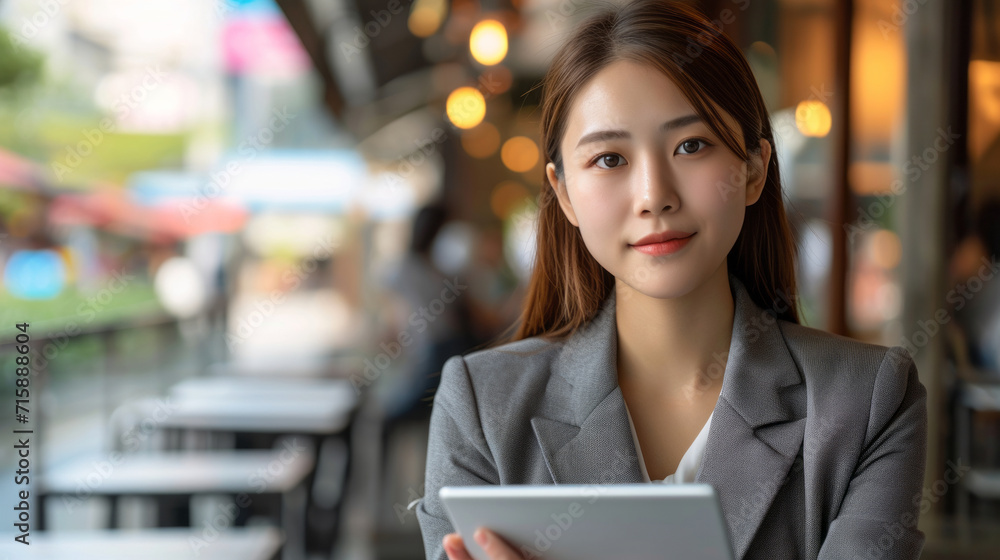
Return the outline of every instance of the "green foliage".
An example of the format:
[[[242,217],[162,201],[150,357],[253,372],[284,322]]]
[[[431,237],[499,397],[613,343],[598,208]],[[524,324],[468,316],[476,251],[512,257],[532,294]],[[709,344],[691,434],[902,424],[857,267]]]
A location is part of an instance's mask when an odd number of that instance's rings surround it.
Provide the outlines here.
[[[0,27],[0,89],[25,87],[37,81],[41,73],[44,59],[42,55],[28,48],[24,42],[19,36],[11,34],[8,30]]]

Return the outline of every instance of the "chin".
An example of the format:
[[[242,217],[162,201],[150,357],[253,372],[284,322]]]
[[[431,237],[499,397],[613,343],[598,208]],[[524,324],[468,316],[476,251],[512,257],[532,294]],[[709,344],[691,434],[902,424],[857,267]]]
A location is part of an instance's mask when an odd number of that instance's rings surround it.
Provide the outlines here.
[[[661,299],[673,299],[683,297],[692,292],[698,286],[698,280],[695,275],[689,273],[671,274],[670,275],[665,267],[651,270],[648,274],[638,278],[634,276],[632,281],[621,279],[630,288],[622,293],[627,294],[642,295],[650,298]]]

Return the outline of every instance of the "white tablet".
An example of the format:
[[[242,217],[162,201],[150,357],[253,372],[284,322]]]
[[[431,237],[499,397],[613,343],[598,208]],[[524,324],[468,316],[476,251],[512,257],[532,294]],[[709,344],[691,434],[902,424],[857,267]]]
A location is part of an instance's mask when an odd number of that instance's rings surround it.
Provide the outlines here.
[[[490,560],[473,538],[473,533],[480,526],[491,529],[517,548],[525,558],[542,558],[548,560],[606,560],[610,558],[626,558],[634,560],[674,558],[689,560],[734,560],[732,550],[717,494],[711,485],[702,483],[684,484],[639,484],[585,485],[506,485],[442,487],[439,493],[453,526],[461,536],[469,553],[477,560]]]

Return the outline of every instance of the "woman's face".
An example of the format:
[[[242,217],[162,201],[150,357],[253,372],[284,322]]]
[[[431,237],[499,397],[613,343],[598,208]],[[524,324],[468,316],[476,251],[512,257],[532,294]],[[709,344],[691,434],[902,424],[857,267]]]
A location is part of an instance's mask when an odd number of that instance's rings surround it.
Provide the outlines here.
[[[743,226],[745,207],[757,201],[764,184],[771,145],[762,139],[760,155],[752,155],[756,167],[748,181],[746,164],[730,151],[699,117],[678,87],[666,76],[654,68],[629,61],[619,61],[608,65],[583,86],[571,104],[561,147],[565,180],[558,182],[552,162],[545,167],[550,184],[554,185],[563,211],[573,225],[578,226],[585,244],[596,260],[622,282],[649,297],[680,298],[710,278],[723,265]],[[639,244],[640,238],[669,230],[692,235],[680,248]],[[723,112],[728,126],[742,138],[737,122]]]

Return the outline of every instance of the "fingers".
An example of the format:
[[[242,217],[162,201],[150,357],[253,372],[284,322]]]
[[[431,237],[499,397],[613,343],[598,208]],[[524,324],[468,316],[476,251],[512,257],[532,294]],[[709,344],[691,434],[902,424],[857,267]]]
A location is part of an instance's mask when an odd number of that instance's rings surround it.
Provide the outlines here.
[[[443,539],[443,545],[449,560],[473,560],[468,553],[460,536],[458,533],[449,533]]]
[[[481,527],[477,529],[473,536],[479,544],[487,553],[492,560],[523,560],[522,556],[501,537],[489,530]],[[449,533],[443,539],[444,548],[449,560],[473,560],[466,549],[459,533]]]
[[[485,550],[492,560],[523,560],[523,557],[502,538],[495,533],[485,528],[479,527],[473,535],[479,545]]]

